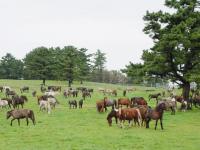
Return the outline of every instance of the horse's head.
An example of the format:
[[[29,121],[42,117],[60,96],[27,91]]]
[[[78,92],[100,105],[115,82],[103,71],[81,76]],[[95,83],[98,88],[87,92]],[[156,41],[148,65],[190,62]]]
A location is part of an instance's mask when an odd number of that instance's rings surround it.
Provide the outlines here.
[[[7,112],[7,117],[5,118],[9,119],[11,117],[12,113],[13,110]]]
[[[116,119],[117,115],[117,110],[116,109],[112,109],[110,113],[108,114],[107,119],[109,126],[112,126],[112,117],[115,117]]]
[[[158,104],[158,106],[156,108],[158,111],[163,110],[161,111],[166,110],[166,104],[165,103],[162,103]]]

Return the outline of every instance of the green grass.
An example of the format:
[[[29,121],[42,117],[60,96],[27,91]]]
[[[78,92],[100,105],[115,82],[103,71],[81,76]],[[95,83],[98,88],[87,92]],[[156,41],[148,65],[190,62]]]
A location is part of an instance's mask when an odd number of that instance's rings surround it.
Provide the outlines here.
[[[36,99],[32,97],[31,92],[24,94],[28,96],[29,101],[25,104],[25,108],[33,109],[36,117],[36,124],[34,127],[30,121],[30,126],[26,126],[26,121],[21,119],[21,126],[18,126],[17,121],[14,121],[12,128],[10,125],[10,119],[6,121],[6,112],[9,111],[0,109],[0,141],[1,149],[8,150],[12,149],[19,150],[41,150],[45,149],[52,150],[58,149],[69,150],[116,150],[144,149],[148,150],[152,149],[173,150],[171,149],[186,150],[190,149],[193,150],[198,150],[200,146],[200,109],[193,109],[192,111],[182,112],[177,112],[175,116],[170,115],[170,112],[164,112],[164,130],[162,131],[159,126],[155,132],[154,127],[155,122],[151,120],[150,129],[147,129],[133,126],[129,129],[126,121],[127,128],[123,129],[119,128],[115,123],[112,127],[108,126],[106,118],[109,111],[101,114],[97,113],[95,106],[96,100],[103,98],[103,95],[96,91],[100,87],[118,89],[118,97],[122,97],[122,91],[125,87],[118,85],[104,84],[100,84],[87,82],[83,85],[79,85],[79,83],[75,83],[73,87],[84,86],[95,88],[95,92],[91,99],[85,99],[83,109],[68,109],[67,100],[71,98],[65,99],[61,94],[57,96],[58,99],[61,104],[49,115],[43,112],[39,112],[39,110]],[[0,80],[0,85],[9,85],[19,93],[19,88],[25,85],[30,86],[31,90],[37,90],[39,93],[39,85],[42,81],[6,80]],[[128,93],[127,97],[140,96],[147,98],[149,93],[145,91],[146,87],[135,87],[138,89],[134,92]],[[67,87],[65,86],[66,82],[56,81],[47,81],[47,85],[62,85],[62,90]],[[155,102],[151,100],[150,105],[154,106]],[[4,93],[0,93],[0,97],[5,97]],[[163,91],[163,89],[156,89],[155,93],[158,91]]]

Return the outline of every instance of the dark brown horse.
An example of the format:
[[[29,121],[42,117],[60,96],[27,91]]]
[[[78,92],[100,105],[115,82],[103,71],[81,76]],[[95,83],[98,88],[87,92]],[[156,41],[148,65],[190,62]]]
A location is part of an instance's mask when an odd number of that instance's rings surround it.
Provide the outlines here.
[[[7,114],[7,119],[9,119],[12,115],[13,119],[12,119],[10,124],[12,127],[12,123],[16,118],[18,121],[18,125],[20,125],[20,119],[22,119],[26,118],[27,123],[27,127],[29,122],[28,119],[29,117],[32,121],[35,126],[35,121],[34,112],[32,110],[26,109],[13,109],[15,110],[8,111]]]
[[[147,104],[146,100],[142,97],[134,97],[132,98],[131,99],[131,104],[132,106],[143,105],[147,105]]]
[[[20,104],[23,109],[24,102],[27,102],[28,101],[27,97],[22,95],[23,96],[18,97],[20,96],[13,96],[12,101],[13,108],[16,108],[17,107],[18,109]]]
[[[120,108],[118,109],[112,109],[112,111],[108,114],[107,119],[109,126],[113,125],[112,124],[112,117],[115,117],[116,121],[117,124],[117,118],[119,119],[120,123],[120,127],[124,127],[123,125],[126,119],[127,120],[129,121],[129,126],[133,125],[131,123],[131,121],[135,120],[134,121],[136,125],[137,122],[140,127],[141,117],[141,115],[139,109],[135,108],[126,108],[122,109]]]
[[[149,121],[150,123],[151,119],[156,120],[155,129],[156,131],[157,125],[158,120],[160,120],[161,129],[163,130],[163,126],[162,122],[164,110],[166,109],[165,103],[161,103],[159,104],[158,104],[154,110],[150,108],[148,108],[146,116],[146,128],[149,128]]]
[[[126,105],[128,107],[132,106],[131,105],[131,101],[127,98],[119,98],[118,101],[118,107],[121,105],[122,108],[122,105]]]

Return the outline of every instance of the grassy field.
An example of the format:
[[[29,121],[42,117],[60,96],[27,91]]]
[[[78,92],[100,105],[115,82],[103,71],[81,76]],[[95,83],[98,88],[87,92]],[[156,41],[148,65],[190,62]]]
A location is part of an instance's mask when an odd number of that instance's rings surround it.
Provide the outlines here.
[[[26,126],[26,121],[21,119],[21,126],[18,126],[17,121],[14,121],[12,128],[10,125],[10,119],[6,121],[6,109],[0,110],[0,149],[9,150],[41,150],[45,149],[52,150],[58,149],[59,150],[124,150],[138,149],[136,150],[144,149],[149,150],[154,149],[171,150],[175,149],[180,150],[199,150],[200,146],[200,109],[193,109],[192,111],[182,112],[177,112],[175,116],[170,115],[170,112],[165,112],[163,121],[164,125],[164,130],[162,131],[159,126],[155,132],[154,127],[155,122],[151,120],[150,129],[147,129],[134,126],[130,128],[121,129],[115,124],[111,127],[108,126],[106,118],[109,111],[101,114],[97,113],[95,105],[96,100],[103,98],[103,95],[96,91],[100,87],[118,89],[118,97],[122,97],[122,90],[126,86],[91,83],[86,83],[82,86],[77,83],[72,87],[84,86],[94,88],[95,91],[90,100],[89,98],[84,101],[83,109],[70,109],[66,102],[71,98],[65,99],[62,94],[58,95],[57,97],[60,103],[52,113],[48,115],[46,112],[40,112],[37,103],[36,98],[32,97],[31,91],[36,90],[40,96],[39,87],[41,81],[7,80],[0,80],[0,85],[9,85],[19,93],[19,88],[25,85],[29,85],[31,89],[29,93],[25,93],[28,97],[29,102],[25,104],[25,108],[33,109],[36,117],[36,124],[34,127],[30,121],[29,126]],[[135,96],[142,96],[147,99],[149,93],[144,90],[148,89],[144,87],[137,87],[136,91],[127,95],[129,98]],[[47,85],[61,85],[63,90],[66,86],[66,82],[56,81],[47,81]],[[155,107],[155,101],[151,101],[150,105]],[[0,97],[5,97],[4,93],[0,93]],[[157,91],[163,91],[163,89],[155,89]]]

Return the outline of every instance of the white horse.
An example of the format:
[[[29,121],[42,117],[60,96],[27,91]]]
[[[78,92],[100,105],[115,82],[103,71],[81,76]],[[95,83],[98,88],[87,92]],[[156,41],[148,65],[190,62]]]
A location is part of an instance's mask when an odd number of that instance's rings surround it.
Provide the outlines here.
[[[41,100],[40,99],[39,104],[40,111],[46,110],[48,113],[49,115],[51,112],[51,107],[49,101]]]
[[[50,98],[47,98],[47,100],[49,103],[51,107],[51,108],[55,108],[55,105],[58,103],[56,99],[52,97],[48,97]]]
[[[6,108],[8,105],[8,101],[6,100],[1,100],[0,98],[0,107],[2,108]]]

